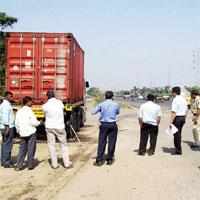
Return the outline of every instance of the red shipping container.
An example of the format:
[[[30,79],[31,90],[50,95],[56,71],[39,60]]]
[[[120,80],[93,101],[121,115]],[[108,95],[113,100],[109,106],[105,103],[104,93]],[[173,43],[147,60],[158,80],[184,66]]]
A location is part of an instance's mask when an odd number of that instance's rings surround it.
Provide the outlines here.
[[[83,104],[85,88],[84,73],[84,52],[72,34],[68,33],[36,33],[16,32],[12,32],[7,34],[7,57],[6,80],[6,90],[13,92],[15,101],[20,101],[23,96],[31,96],[36,104],[42,104],[46,99],[46,93],[48,89],[54,89],[56,92],[56,96],[65,102],[71,104],[77,104],[79,105]]]

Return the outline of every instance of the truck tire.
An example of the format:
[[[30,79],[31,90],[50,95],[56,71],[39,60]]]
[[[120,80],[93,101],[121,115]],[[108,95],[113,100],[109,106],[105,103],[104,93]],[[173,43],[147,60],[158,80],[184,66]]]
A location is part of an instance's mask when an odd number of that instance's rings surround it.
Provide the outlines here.
[[[77,112],[77,123],[76,121],[77,127],[77,131],[80,131],[81,123],[81,113],[80,108]]]
[[[85,123],[85,112],[82,107],[81,109],[80,107],[80,127],[84,127]]]
[[[77,131],[78,127],[77,129],[77,113],[74,111],[72,111],[70,118],[70,123],[75,131]],[[70,127],[70,131],[72,131],[72,136],[73,135],[75,134],[73,132]]]

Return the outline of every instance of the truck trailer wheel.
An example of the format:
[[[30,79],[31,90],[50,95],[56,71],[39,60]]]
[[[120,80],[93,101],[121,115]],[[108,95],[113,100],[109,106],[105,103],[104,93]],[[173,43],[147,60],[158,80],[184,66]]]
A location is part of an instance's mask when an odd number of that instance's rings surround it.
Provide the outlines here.
[[[82,107],[81,109],[80,107],[80,127],[84,127],[85,123],[85,112]]]
[[[80,131],[81,125],[81,112],[80,108],[77,112],[77,131]]]
[[[70,119],[70,126],[71,124],[73,128],[76,132],[78,130],[78,126],[77,119],[78,121],[77,116],[77,114],[74,110],[71,114]],[[72,130],[71,129],[70,127],[70,131],[72,131],[72,136],[74,134]]]

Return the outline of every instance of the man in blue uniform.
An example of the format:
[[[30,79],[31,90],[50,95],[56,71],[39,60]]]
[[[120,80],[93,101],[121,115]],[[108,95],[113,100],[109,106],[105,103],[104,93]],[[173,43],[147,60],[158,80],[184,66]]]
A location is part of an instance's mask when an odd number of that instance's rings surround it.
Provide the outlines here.
[[[102,166],[104,163],[104,155],[107,142],[108,140],[108,152],[106,160],[107,160],[107,164],[110,165],[113,163],[114,156],[116,143],[117,139],[118,127],[116,122],[117,120],[117,115],[119,114],[120,110],[119,105],[115,102],[113,100],[113,92],[108,90],[105,94],[105,98],[106,100],[98,105],[95,109],[92,114],[95,114],[100,113],[100,117],[99,120],[101,124],[100,125],[99,130],[100,128],[98,144],[97,157],[95,162],[94,165],[98,166]]]

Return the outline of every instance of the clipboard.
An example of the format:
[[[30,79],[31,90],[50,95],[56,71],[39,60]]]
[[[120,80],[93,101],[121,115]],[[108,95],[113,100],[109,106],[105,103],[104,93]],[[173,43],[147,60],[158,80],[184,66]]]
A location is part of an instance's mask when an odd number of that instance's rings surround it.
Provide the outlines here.
[[[165,131],[168,136],[172,136],[176,133],[177,133],[178,130],[176,126],[172,124],[165,130],[167,131]]]

